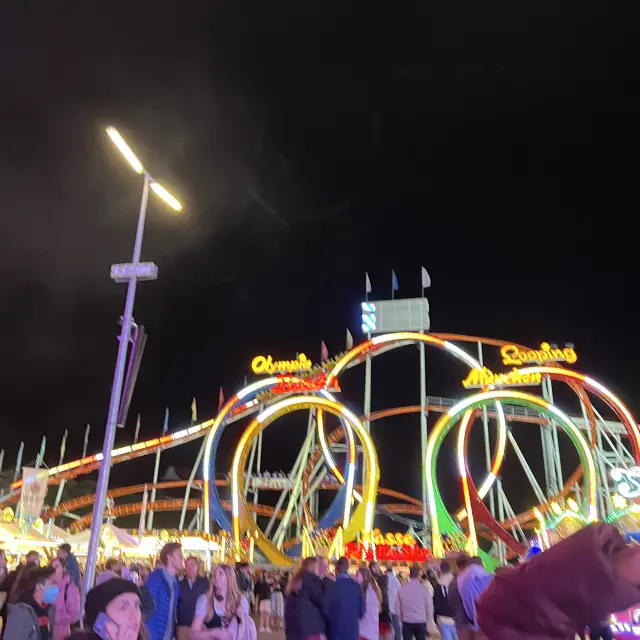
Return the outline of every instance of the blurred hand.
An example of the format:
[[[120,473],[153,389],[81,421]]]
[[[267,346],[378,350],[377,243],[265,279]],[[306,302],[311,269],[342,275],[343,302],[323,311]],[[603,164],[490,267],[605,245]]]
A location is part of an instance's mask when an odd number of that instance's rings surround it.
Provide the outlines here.
[[[640,545],[633,545],[624,548],[613,556],[613,563],[618,575],[636,585],[640,585]]]

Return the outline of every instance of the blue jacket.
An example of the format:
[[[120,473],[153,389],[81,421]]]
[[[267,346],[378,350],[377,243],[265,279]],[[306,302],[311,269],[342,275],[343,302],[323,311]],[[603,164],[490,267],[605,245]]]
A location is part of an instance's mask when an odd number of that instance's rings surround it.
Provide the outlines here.
[[[338,574],[330,595],[330,599],[328,603],[328,616],[329,636],[330,640],[356,640],[360,637],[359,630],[360,619],[365,615],[365,602],[362,587],[347,574]]]
[[[175,577],[172,578],[173,582],[174,597],[173,608],[169,612],[171,597],[171,586],[164,568],[160,568],[153,571],[150,575],[145,585],[154,601],[155,605],[155,609],[153,613],[146,622],[147,629],[151,640],[164,640],[167,627],[169,623],[172,629],[170,637],[173,638],[175,634],[175,625],[177,612],[179,592],[179,583]]]
[[[78,561],[76,557],[73,553],[68,553],[65,561],[66,561],[67,572],[70,576],[71,580],[76,586],[80,587],[81,577],[80,567]]]

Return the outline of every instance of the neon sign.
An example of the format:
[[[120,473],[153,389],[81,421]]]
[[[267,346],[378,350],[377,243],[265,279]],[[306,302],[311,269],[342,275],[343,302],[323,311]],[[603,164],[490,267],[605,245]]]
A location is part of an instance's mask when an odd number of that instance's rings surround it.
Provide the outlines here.
[[[304,353],[300,353],[296,360],[287,360],[279,361],[273,360],[272,355],[264,356],[260,355],[253,358],[251,365],[252,371],[256,374],[267,374],[271,375],[275,373],[290,373],[302,371],[307,371],[311,370],[313,366],[312,362],[308,359]]]
[[[306,379],[299,379],[293,378],[287,375],[277,375],[279,382],[269,391],[273,394],[281,394],[299,392],[320,391],[325,389],[327,381],[326,373],[324,372],[315,377]],[[337,378],[333,378],[330,383],[329,390],[340,392],[339,382]]]
[[[628,469],[620,468],[615,468],[611,470],[611,476],[613,480],[617,482],[616,489],[617,493],[627,499],[632,499],[640,497],[640,467],[635,466]]]
[[[501,355],[503,359],[503,364],[508,365],[520,365],[533,363],[542,364],[545,362],[566,362],[571,365],[577,361],[577,355],[573,347],[567,346],[563,349],[552,347],[548,342],[543,342],[538,350],[521,350],[518,346],[511,344],[502,346],[501,351]]]
[[[482,388],[492,386],[532,386],[541,384],[542,380],[542,374],[538,373],[528,374],[522,374],[516,367],[505,373],[495,373],[485,367],[481,369],[472,369],[469,373],[466,379],[462,380],[462,385],[467,389]]]
[[[416,545],[411,546],[407,545],[388,545],[386,544],[378,545],[374,548],[369,545],[367,549],[362,545],[356,542],[350,542],[345,545],[345,553],[346,557],[360,561],[365,560],[369,562],[373,561],[388,562],[427,562],[434,559],[429,549]]]
[[[386,544],[387,545],[412,546],[416,545],[416,539],[410,534],[392,533],[382,534],[380,529],[374,529],[372,534],[375,546]]]

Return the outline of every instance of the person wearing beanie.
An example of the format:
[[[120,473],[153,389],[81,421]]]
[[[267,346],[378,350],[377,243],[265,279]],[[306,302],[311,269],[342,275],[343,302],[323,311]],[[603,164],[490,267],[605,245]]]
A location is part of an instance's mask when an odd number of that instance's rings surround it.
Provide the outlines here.
[[[148,636],[142,622],[139,589],[133,582],[119,578],[113,578],[87,592],[85,605],[84,630],[71,635],[67,640],[147,640]],[[108,619],[104,627],[106,634],[99,633],[93,628],[102,612]]]

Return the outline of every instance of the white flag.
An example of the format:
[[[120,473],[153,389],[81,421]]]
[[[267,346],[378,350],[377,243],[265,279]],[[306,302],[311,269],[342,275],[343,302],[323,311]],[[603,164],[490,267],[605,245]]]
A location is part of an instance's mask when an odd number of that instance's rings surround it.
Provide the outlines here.
[[[431,279],[426,269],[427,268],[422,267],[422,288],[425,289],[430,287],[431,285]]]
[[[348,328],[346,331],[346,349],[350,351],[353,347],[353,338],[351,333]]]
[[[371,283],[367,272],[365,272],[365,287],[366,293],[371,293],[372,291]]]
[[[21,495],[21,517],[24,519],[30,518],[35,519],[39,517],[47,494],[47,481],[49,476],[47,468],[43,470],[36,468],[23,467],[23,485]]]

